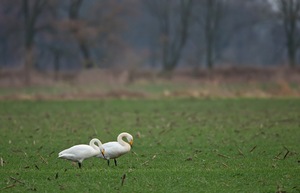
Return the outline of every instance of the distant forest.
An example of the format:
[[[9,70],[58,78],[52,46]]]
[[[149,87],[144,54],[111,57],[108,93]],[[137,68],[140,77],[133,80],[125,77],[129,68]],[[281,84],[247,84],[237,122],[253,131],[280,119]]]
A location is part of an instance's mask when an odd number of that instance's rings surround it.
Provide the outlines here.
[[[179,67],[186,66],[211,69],[215,67],[226,66],[269,66],[288,65],[292,67],[297,66],[299,59],[298,49],[299,45],[300,0],[62,0],[0,0],[0,69],[11,68],[22,68],[27,72],[33,69],[40,71],[58,71],[75,70],[87,68],[112,68],[116,67],[129,68],[153,68],[165,71],[171,71]]]

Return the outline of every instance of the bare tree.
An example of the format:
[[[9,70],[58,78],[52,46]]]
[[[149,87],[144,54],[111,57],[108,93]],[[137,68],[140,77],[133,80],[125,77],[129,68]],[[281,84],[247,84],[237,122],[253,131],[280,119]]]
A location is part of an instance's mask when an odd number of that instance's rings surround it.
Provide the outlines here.
[[[85,27],[83,23],[80,20],[79,12],[83,2],[83,0],[72,0],[70,1],[69,14],[69,18],[73,23],[76,22],[80,25],[74,26],[74,24],[72,30],[71,28],[71,33],[74,35],[79,46],[79,48],[81,52],[84,59],[83,66],[86,68],[90,68],[94,66],[94,63],[91,58],[90,54],[90,50],[88,45],[87,38],[85,35],[80,35],[80,27]]]
[[[16,0],[4,0],[0,1],[0,30],[1,58],[1,65],[7,65],[11,63],[13,59],[12,60],[11,53],[13,49],[15,58],[21,58],[20,53],[21,51],[20,40],[23,23],[20,22],[20,20],[15,19],[16,14],[19,13],[19,9],[21,8],[16,6]]]
[[[194,17],[196,22],[199,26],[201,30],[204,37],[203,39],[205,43],[205,59],[207,68],[212,69],[214,65],[214,61],[216,56],[217,49],[217,45],[216,45],[219,38],[220,34],[221,21],[224,16],[224,1],[222,0],[200,0],[202,1],[197,1],[197,5],[194,13]]]
[[[283,23],[286,39],[286,44],[289,62],[290,67],[295,67],[296,63],[296,59],[298,48],[299,50],[300,42],[299,34],[300,30],[299,26],[300,18],[300,0],[277,0],[276,2],[280,13],[281,19]]]
[[[177,1],[163,0],[146,0],[145,4],[149,11],[157,20],[159,28],[162,57],[163,71],[169,72],[175,69],[181,57],[183,49],[187,41],[189,33],[189,29],[191,22],[193,0],[181,0]]]
[[[117,48],[121,43],[120,33],[125,29],[125,21],[124,17],[128,16],[130,14],[131,8],[130,8],[132,1],[121,2],[117,0],[103,1],[99,1],[89,2],[81,0],[71,0],[68,9],[68,22],[63,21],[62,24],[68,27],[69,32],[74,39],[83,58],[83,68],[91,68],[96,66],[97,58],[101,57],[107,57],[108,53]],[[95,52],[99,52],[96,55]]]
[[[22,14],[24,17],[24,29],[25,51],[25,82],[26,84],[30,84],[31,80],[30,79],[30,71],[32,70],[32,66],[35,61],[33,51],[34,43],[34,39],[36,35],[42,28],[42,26],[38,26],[38,20],[43,12],[46,8],[48,1],[46,0],[23,0],[22,3]]]

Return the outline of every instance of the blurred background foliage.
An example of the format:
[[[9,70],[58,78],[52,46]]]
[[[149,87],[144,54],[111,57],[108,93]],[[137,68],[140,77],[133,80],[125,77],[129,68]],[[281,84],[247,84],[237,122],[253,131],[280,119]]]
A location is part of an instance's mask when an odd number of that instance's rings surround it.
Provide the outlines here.
[[[155,70],[165,74],[169,74],[179,69],[191,69],[194,73],[201,69],[210,70],[229,67],[247,68],[252,67],[264,67],[268,68],[282,66],[295,69],[299,60],[299,42],[300,0],[151,0],[57,0],[0,0],[0,80],[9,77],[10,80],[17,77],[26,85],[32,84],[34,73],[50,73],[54,80],[58,80],[63,73],[65,79],[76,76],[85,69],[119,69],[127,71],[129,81],[134,78],[132,74],[141,69]]]

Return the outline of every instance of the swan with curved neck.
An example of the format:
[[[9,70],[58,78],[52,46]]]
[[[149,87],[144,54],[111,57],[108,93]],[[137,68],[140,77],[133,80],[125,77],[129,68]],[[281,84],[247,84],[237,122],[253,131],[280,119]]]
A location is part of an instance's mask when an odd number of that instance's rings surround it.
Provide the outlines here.
[[[84,144],[76,145],[62,151],[58,154],[58,158],[62,158],[68,160],[73,161],[78,163],[79,168],[81,168],[82,163],[84,160],[85,159],[92,157],[93,157],[99,154],[104,155],[105,150],[104,149],[100,140],[95,138],[90,141],[89,145]],[[97,145],[94,144],[96,143]]]
[[[102,158],[107,160],[108,165],[109,165],[110,159],[114,159],[115,166],[117,166],[117,162],[116,158],[120,157],[120,156],[125,154],[131,150],[131,146],[133,145],[133,138],[131,134],[124,132],[120,134],[119,134],[117,138],[117,141],[109,142],[103,144],[103,148],[105,149],[105,153],[104,154],[100,154],[100,152],[96,157]],[[128,143],[123,140],[123,138],[126,138],[128,142]]]

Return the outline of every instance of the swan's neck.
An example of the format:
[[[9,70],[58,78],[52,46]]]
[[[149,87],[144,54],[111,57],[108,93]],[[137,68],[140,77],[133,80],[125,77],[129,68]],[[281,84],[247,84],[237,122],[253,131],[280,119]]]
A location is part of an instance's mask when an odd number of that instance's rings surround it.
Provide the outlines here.
[[[124,134],[120,134],[117,139],[118,143],[122,145],[123,146],[128,146],[130,149],[130,145],[123,140],[124,136],[125,137],[127,136]]]
[[[100,149],[102,146],[102,144],[100,140],[96,139],[93,139],[91,140],[89,145],[94,149],[98,151],[100,151]],[[97,145],[95,145],[96,142]]]

